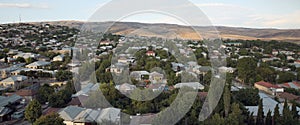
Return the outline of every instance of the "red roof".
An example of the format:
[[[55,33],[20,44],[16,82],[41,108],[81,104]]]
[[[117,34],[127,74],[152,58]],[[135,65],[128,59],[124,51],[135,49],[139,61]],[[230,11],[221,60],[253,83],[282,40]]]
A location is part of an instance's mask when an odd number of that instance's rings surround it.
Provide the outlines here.
[[[29,90],[23,89],[24,90],[20,90],[16,92],[16,94],[23,97],[26,96],[33,96],[37,94],[37,91],[33,90]]]
[[[206,98],[208,94],[208,92],[198,92],[198,96],[201,98]]]
[[[254,83],[268,88],[282,88],[278,86],[270,83],[269,82],[262,81]]]
[[[299,99],[299,96],[296,96],[296,95],[285,92],[284,92],[280,94],[279,93],[279,97],[285,99],[290,100],[288,101],[295,100]]]
[[[281,84],[281,86],[288,88],[292,88],[291,87],[289,83],[283,83],[285,84]],[[300,88],[300,84],[296,82],[291,82],[291,83]]]
[[[147,51],[147,54],[155,54],[155,52],[153,51]]]
[[[43,115],[47,115],[52,113],[56,113],[62,108],[54,108],[50,107],[46,109],[43,113]]]

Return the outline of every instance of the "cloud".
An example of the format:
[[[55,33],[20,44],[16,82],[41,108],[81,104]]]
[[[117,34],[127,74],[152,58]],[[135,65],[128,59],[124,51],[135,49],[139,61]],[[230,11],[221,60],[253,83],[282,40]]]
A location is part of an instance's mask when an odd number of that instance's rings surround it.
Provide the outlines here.
[[[248,25],[255,25],[263,27],[267,27],[282,28],[292,28],[290,29],[300,28],[300,10],[285,14],[257,14],[251,15],[248,17],[253,18],[244,24]]]
[[[50,7],[46,4],[37,4],[39,5],[35,4],[35,5],[28,3],[0,3],[0,8],[36,8],[43,9],[47,9]]]

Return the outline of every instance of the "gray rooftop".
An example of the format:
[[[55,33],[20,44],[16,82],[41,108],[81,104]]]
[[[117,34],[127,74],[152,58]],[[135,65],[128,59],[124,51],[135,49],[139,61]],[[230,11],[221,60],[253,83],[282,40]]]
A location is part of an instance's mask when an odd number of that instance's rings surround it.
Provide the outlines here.
[[[10,103],[13,103],[21,99],[22,99],[22,97],[18,95],[15,94],[7,97],[3,96],[0,96],[0,107],[2,107],[6,106]]]

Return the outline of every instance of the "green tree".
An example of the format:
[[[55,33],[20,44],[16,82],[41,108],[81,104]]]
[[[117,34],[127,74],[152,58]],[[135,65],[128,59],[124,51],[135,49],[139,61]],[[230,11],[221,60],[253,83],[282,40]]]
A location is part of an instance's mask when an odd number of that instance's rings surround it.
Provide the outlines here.
[[[72,79],[73,77],[73,76],[72,72],[68,71],[60,70],[57,72],[56,71],[55,78],[59,81],[67,81]]]
[[[50,86],[47,84],[43,85],[43,86],[39,88],[37,96],[37,100],[42,104],[46,104],[44,103],[47,102],[51,94],[52,95],[54,92],[54,88]]]
[[[242,115],[242,112],[239,106],[239,104],[235,103],[233,103],[231,107],[231,112],[226,120],[228,122],[225,122],[229,125],[238,125],[243,124],[244,118]]]
[[[19,57],[15,60],[18,62],[25,63],[26,61],[23,57]]]
[[[257,118],[256,125],[260,125],[264,124],[264,118],[263,105],[262,99],[260,99],[258,109]]]
[[[225,86],[223,95],[224,107],[225,117],[227,117],[230,110],[230,102],[231,96],[230,95],[230,91],[228,87],[229,86]]]
[[[29,122],[33,123],[38,118],[42,115],[42,109],[41,105],[38,101],[34,99],[35,100],[33,100],[29,103],[25,109],[25,117]]]
[[[256,72],[257,63],[255,59],[251,58],[241,58],[243,59],[239,59],[237,64],[238,76],[238,77],[246,83],[250,83],[250,78],[255,78]],[[252,82],[251,84],[253,84]]]
[[[42,116],[36,120],[33,124],[34,125],[66,125],[63,123],[64,119],[63,119],[59,116],[60,115],[56,113],[52,113],[44,116]]]
[[[297,108],[296,104],[297,106],[296,102],[293,102],[292,104],[292,108],[291,113],[292,111],[293,118],[298,119],[299,117],[298,111],[299,112],[298,110],[297,112]]]
[[[280,72],[279,74],[279,78],[277,79],[277,83],[281,83],[290,82],[296,79],[296,77],[293,73],[289,72]]]
[[[265,124],[266,125],[272,125],[272,120],[271,111],[269,110],[266,117]]]
[[[280,125],[280,121],[282,120],[280,120],[281,118],[281,117],[279,113],[279,105],[277,104],[274,110],[273,120],[273,124],[276,125]]]
[[[221,114],[216,113],[216,115],[215,113],[209,121],[208,120],[208,125],[225,125],[225,119],[221,116],[219,115]]]
[[[255,118],[254,120],[253,111],[248,118],[247,122],[248,124],[249,125],[255,125]]]
[[[61,89],[63,90],[58,91],[60,92],[54,93],[48,98],[49,104],[50,106],[58,108],[65,106],[71,99],[72,93],[71,91],[66,89]]]
[[[245,89],[241,89],[237,92],[234,92],[233,94],[235,99],[236,99],[245,105],[250,106],[257,106],[259,101],[259,90],[254,88],[247,88]]]
[[[300,68],[298,68],[297,71],[297,80],[300,81]]]
[[[287,102],[287,100],[285,100],[282,113],[282,119],[281,124],[286,125],[294,125],[299,122],[298,121],[298,120],[293,118],[293,116],[292,112],[291,112]]]

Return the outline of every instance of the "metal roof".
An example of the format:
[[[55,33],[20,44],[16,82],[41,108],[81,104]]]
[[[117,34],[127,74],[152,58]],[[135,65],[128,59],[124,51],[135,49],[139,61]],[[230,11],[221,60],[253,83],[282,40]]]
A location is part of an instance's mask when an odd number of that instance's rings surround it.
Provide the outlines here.
[[[22,97],[18,95],[14,94],[15,95],[7,96],[9,97],[0,96],[0,107],[2,107],[6,106],[10,103],[13,103],[21,99],[22,99]]]

